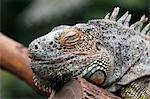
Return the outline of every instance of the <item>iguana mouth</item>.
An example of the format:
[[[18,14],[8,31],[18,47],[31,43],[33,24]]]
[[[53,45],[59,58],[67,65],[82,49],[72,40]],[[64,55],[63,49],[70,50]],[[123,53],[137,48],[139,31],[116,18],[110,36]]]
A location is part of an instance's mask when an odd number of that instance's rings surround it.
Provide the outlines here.
[[[80,56],[88,55],[88,53],[84,52],[75,52],[71,53],[67,53],[57,56],[53,57],[41,58],[34,56],[31,54],[29,54],[29,58],[31,59],[31,62],[35,62],[39,61],[43,63],[44,62],[46,64],[50,64],[61,63],[61,62],[69,60]]]
[[[77,57],[75,55],[71,54],[63,54],[65,55],[55,56],[57,57],[43,58],[39,58],[35,56],[34,57],[31,55],[29,55],[29,58],[33,61],[31,62],[38,61],[43,61],[50,64],[59,63],[65,61],[63,60],[67,60]]]

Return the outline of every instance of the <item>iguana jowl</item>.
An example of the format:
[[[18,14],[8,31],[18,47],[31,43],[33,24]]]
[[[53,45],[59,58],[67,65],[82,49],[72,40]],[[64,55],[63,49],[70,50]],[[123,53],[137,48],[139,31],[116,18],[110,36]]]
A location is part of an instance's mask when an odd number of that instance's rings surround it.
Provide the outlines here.
[[[31,67],[35,76],[34,75],[35,84],[47,91],[51,88],[56,89],[60,86],[67,82],[71,79],[75,77],[80,76],[84,78],[92,83],[97,85],[103,87],[112,92],[122,89],[121,93],[122,97],[133,98],[146,98],[150,97],[150,23],[148,24],[142,29],[142,25],[149,19],[143,15],[140,20],[133,24],[129,26],[131,15],[126,12],[120,19],[116,20],[119,11],[119,7],[115,7],[111,15],[106,15],[104,19],[97,19],[91,20],[86,23],[82,23],[71,26],[63,25],[56,27],[49,33],[32,41],[28,48],[31,60]]]

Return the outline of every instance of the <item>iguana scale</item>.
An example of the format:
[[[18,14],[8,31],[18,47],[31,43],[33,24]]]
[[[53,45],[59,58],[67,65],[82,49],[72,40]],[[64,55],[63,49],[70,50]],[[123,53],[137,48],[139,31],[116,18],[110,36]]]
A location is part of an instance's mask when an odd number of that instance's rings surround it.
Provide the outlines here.
[[[111,15],[107,14],[104,19],[97,19],[91,20],[86,23],[82,23],[71,26],[63,25],[56,27],[49,33],[32,41],[28,48],[31,60],[31,67],[35,76],[34,77],[35,84],[47,92],[51,88],[55,90],[70,80],[79,76],[84,78],[90,82],[96,85],[104,88],[112,92],[116,92],[117,90],[121,90],[120,95],[125,98],[131,98],[135,99],[144,98],[150,98],[150,22],[143,28],[143,24],[149,19],[143,15],[140,20],[133,24],[129,25],[130,20],[132,15],[127,12],[119,19],[116,19],[119,11],[119,7],[115,7]]]

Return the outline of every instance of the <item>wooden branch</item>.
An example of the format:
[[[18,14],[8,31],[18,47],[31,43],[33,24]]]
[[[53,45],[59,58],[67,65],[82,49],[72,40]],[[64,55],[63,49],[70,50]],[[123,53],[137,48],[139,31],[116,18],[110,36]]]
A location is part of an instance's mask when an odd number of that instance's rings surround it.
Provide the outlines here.
[[[16,76],[23,80],[24,81],[33,88],[39,93],[43,94],[47,96],[50,96],[51,93],[45,93],[41,90],[37,89],[34,85],[32,77],[32,70],[30,69],[29,60],[27,52],[27,48],[26,48],[19,43],[7,37],[1,33],[0,34],[0,68],[7,71],[12,73]],[[112,94],[101,88],[97,87],[94,85],[93,85],[82,78],[78,78],[77,80],[73,80],[66,84],[60,91],[55,93],[55,95],[51,95],[51,98],[56,99],[77,99],[81,98],[86,97],[90,99],[94,99],[92,98],[93,96],[96,97],[98,99],[115,99],[120,97],[115,96]]]
[[[24,46],[17,42],[7,37],[1,33],[0,34],[0,68],[7,71],[12,73],[16,76],[23,80],[24,81],[30,86],[33,88],[39,93],[46,95],[48,95],[48,93],[46,93],[41,90],[40,90],[34,86],[33,79],[32,70],[30,69],[29,60],[27,52],[27,48],[24,47]]]
[[[90,83],[84,79],[82,78],[78,78],[77,80],[73,80],[68,83],[58,92],[51,98],[54,99],[120,99],[122,98],[118,97],[107,91],[94,85]]]

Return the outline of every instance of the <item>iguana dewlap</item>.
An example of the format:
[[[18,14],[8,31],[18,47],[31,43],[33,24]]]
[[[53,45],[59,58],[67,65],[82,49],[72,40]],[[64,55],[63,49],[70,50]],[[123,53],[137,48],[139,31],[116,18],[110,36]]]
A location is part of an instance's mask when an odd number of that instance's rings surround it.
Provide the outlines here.
[[[75,77],[80,76],[84,78],[92,83],[105,88],[110,91],[114,92],[121,89],[121,93],[122,97],[129,98],[146,98],[150,97],[150,23],[143,28],[142,29],[142,25],[149,19],[143,15],[140,20],[133,24],[129,25],[131,14],[125,13],[120,19],[116,20],[119,10],[117,6],[113,11],[111,15],[108,14],[104,19],[97,19],[91,20],[86,23],[82,23],[71,26],[63,25],[56,27],[49,33],[32,41],[29,47],[29,52],[31,60],[31,67],[35,76],[34,79],[36,85],[44,89],[42,90],[48,91],[50,87],[54,89],[57,89],[65,83]]]

